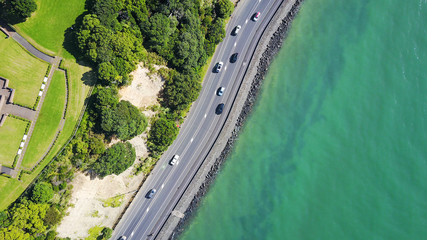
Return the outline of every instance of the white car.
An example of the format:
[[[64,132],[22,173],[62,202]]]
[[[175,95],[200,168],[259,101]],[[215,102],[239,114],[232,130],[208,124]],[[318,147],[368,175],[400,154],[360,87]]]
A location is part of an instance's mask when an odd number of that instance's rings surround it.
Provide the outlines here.
[[[234,28],[233,35],[237,35],[239,31],[241,28],[241,27],[242,26],[238,25]]]
[[[217,63],[215,68],[215,72],[218,73],[221,71],[223,65],[223,61],[222,63],[221,61]]]
[[[225,90],[225,88],[224,87],[220,87],[217,91],[217,95],[220,96],[222,96]]]
[[[260,12],[257,12],[253,15],[252,20],[256,22],[256,20],[257,22],[260,16]]]
[[[178,164],[179,155],[174,155],[170,162],[170,166],[171,164],[172,166],[176,164]]]

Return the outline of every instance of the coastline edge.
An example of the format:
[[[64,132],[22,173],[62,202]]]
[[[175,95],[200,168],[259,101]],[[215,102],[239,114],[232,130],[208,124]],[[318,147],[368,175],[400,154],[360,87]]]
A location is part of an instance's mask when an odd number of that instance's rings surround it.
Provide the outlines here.
[[[193,218],[203,198],[207,193],[228,156],[231,152],[245,121],[250,114],[253,107],[265,76],[267,74],[269,65],[273,60],[279,51],[286,36],[293,20],[296,16],[304,0],[290,0],[281,4],[277,12],[268,25],[256,48],[244,79],[237,96],[232,110],[216,143],[208,157],[205,160],[188,188],[173,210],[183,213],[184,217],[180,218],[172,214],[170,214],[158,235],[155,239],[177,239],[184,231]]]

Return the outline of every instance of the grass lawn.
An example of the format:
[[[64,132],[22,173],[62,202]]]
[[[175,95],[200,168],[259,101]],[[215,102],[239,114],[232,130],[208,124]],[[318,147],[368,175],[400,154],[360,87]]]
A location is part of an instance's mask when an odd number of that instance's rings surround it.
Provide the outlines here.
[[[31,168],[44,154],[47,150],[56,133],[62,118],[66,96],[65,81],[65,76],[63,72],[59,71],[55,71],[52,79],[45,99],[40,112],[32,135],[21,165],[26,168]]]
[[[46,157],[31,174],[22,174],[21,181],[4,177],[0,177],[0,211],[5,208],[17,198],[52,159],[61,148],[67,141],[72,134],[78,119],[93,80],[93,76],[89,72],[91,68],[78,64],[73,56],[63,48],[64,36],[65,30],[71,26],[79,15],[84,12],[85,0],[53,1],[55,0],[36,0],[38,8],[34,14],[25,22],[14,26],[28,41],[41,50],[49,54],[63,57],[64,61],[64,67],[68,70],[69,84],[69,100],[66,118],[64,127],[55,144],[52,149]],[[45,149],[38,152],[38,144],[34,142],[30,144],[23,162],[23,167],[31,167],[45,152],[56,132],[62,112],[63,102],[66,96],[63,87],[61,83],[62,94],[55,94],[50,91],[54,88],[53,81],[50,86],[41,112],[39,116],[39,120],[33,133],[33,141],[38,142],[46,139],[44,146]],[[53,78],[59,78],[64,81],[63,73],[57,71]],[[38,130],[41,121],[44,121],[46,130]],[[57,111],[54,109],[44,110],[48,108],[53,108],[55,103],[62,109]],[[0,76],[6,77],[1,70],[3,64],[0,58]],[[52,130],[51,138],[45,136],[47,130]],[[38,81],[36,95],[41,84],[43,77]],[[47,106],[48,98],[54,99],[54,102]],[[52,112],[47,115],[42,118],[42,112]],[[0,56],[3,56],[2,49],[4,49],[0,44]],[[47,127],[48,121],[52,121],[51,128]],[[47,68],[47,64],[43,71],[43,76]],[[35,99],[31,103],[31,107],[34,103]],[[71,43],[67,46],[73,47]],[[12,77],[8,78],[12,81]]]
[[[24,105],[32,108],[35,102],[44,77],[48,67],[48,64],[32,56],[11,38],[6,39],[4,34],[0,31],[0,76],[9,79],[9,87],[15,89],[14,102],[18,104]]]
[[[48,161],[44,161],[29,175],[24,173],[21,180],[10,178],[0,176],[0,211],[5,209],[18,198],[27,187],[33,180],[41,171],[47,165]]]
[[[0,177],[0,211],[3,210],[8,207],[9,204],[15,201],[15,200],[25,189],[29,183],[25,184],[24,184],[17,179],[10,178],[4,177]]]
[[[18,150],[28,122],[17,119],[11,117],[7,117],[2,127],[0,127],[0,164],[11,167]]]
[[[20,34],[21,34],[36,47],[49,54],[56,55],[61,50],[64,39],[64,34],[67,28],[71,27],[75,23],[75,19],[84,12],[85,0],[69,0],[65,1],[49,0],[36,0],[38,8],[34,14],[25,22],[15,25]]]

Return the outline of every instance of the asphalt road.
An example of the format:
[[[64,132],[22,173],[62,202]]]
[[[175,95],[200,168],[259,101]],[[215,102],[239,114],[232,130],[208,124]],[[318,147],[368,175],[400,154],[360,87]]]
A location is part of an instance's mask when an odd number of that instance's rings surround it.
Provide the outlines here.
[[[186,119],[176,140],[163,155],[115,229],[112,239],[117,239],[121,236],[127,236],[128,240],[154,239],[163,225],[209,152],[216,140],[231,110],[240,85],[261,34],[282,2],[277,0],[246,0],[240,2],[228,24],[225,38],[218,46],[210,67],[211,71],[205,76],[202,89],[198,99],[193,105]],[[220,61],[225,62],[220,73],[213,73],[214,65]],[[180,156],[178,165],[173,166],[168,164],[175,153]],[[219,103],[225,103],[223,113],[218,115],[214,112]],[[144,198],[148,191],[153,188],[158,190],[152,199]],[[236,63],[230,63],[230,56],[235,52],[239,53]],[[241,25],[242,27],[236,36],[230,35],[236,25]],[[256,23],[250,19],[255,12],[261,12],[259,19]],[[216,93],[219,87],[226,87],[223,96],[217,96]]]

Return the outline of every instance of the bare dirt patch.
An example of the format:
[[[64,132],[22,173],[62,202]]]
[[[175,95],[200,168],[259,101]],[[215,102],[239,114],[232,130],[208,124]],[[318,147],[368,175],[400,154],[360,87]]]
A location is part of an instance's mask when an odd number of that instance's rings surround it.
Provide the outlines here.
[[[147,141],[146,143],[148,129],[142,134],[128,141],[135,147],[136,155],[136,160],[133,166],[121,174],[108,176],[103,179],[97,178],[93,179],[81,172],[77,173],[72,183],[73,187],[72,197],[70,201],[71,206],[68,210],[69,215],[64,218],[57,229],[60,237],[69,237],[72,239],[82,239],[89,236],[88,230],[95,226],[99,226],[112,227],[124,209],[136,189],[137,189],[144,177],[142,173],[137,176],[133,175],[135,164],[139,163],[139,159],[148,157]],[[137,107],[145,111],[142,112],[149,118],[156,113],[146,108],[149,106],[158,105],[158,95],[163,86],[164,81],[156,74],[148,76],[149,70],[140,64],[136,70],[132,73],[133,77],[132,84],[120,90],[119,89],[120,100],[127,100]],[[103,207],[103,200],[116,196],[124,193],[124,200],[122,205],[116,208],[108,207]],[[111,145],[119,141],[113,138]],[[156,70],[161,67],[155,66]]]
[[[74,187],[70,202],[73,206],[68,209],[69,216],[64,217],[57,229],[60,237],[69,237],[73,239],[87,238],[89,229],[95,226],[101,226],[112,227],[117,219],[120,215],[130,198],[141,182],[143,178],[143,174],[136,176],[133,175],[133,166],[119,175],[112,175],[108,176],[103,179],[96,178],[91,180],[90,176],[80,172],[77,173],[72,183]],[[111,197],[115,196],[124,194],[124,202],[121,206],[116,208],[108,207],[103,207],[103,201]]]
[[[120,99],[129,101],[134,105],[139,108],[144,108],[149,106],[158,104],[157,98],[159,93],[163,86],[164,82],[159,75],[155,74],[148,76],[149,71],[146,67],[145,69],[142,64],[139,64],[136,70],[130,74],[133,76],[133,80],[130,86],[125,87],[119,90]],[[159,70],[160,66],[155,66],[154,67]]]

